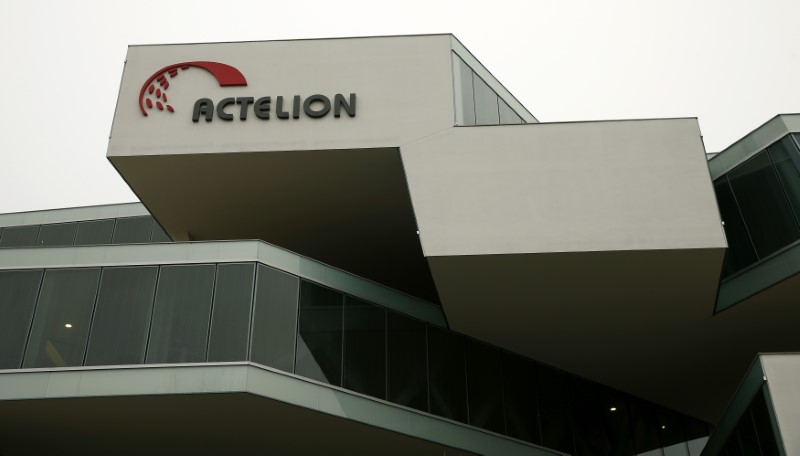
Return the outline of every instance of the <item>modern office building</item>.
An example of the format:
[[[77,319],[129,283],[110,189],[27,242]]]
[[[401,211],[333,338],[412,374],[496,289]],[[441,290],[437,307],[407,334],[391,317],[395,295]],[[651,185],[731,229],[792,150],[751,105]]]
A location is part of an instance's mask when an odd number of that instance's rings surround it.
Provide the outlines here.
[[[800,318],[800,115],[779,115],[708,160],[696,118],[540,123],[452,34],[437,35],[129,47],[106,156],[141,202],[0,215],[0,454],[107,454],[556,455],[800,455],[800,367],[798,322]]]

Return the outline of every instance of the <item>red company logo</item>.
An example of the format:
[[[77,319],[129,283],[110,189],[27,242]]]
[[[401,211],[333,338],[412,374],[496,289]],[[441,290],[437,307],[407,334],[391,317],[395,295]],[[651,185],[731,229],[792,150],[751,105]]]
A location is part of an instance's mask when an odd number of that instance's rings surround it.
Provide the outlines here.
[[[139,104],[140,110],[144,116],[148,116],[147,110],[155,108],[161,111],[166,110],[174,113],[174,108],[168,103],[167,90],[170,85],[170,80],[175,78],[180,70],[186,70],[192,67],[200,68],[209,72],[217,81],[221,87],[230,86],[246,86],[247,82],[244,76],[238,69],[226,64],[207,61],[195,61],[175,64],[162,68],[152,75],[141,88],[139,96]]]

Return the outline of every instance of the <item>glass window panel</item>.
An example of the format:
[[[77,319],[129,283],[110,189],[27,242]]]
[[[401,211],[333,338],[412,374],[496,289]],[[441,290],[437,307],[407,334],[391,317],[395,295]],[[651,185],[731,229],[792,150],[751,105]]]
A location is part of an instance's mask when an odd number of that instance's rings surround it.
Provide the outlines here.
[[[115,219],[107,219],[103,220],[99,220],[87,221],[78,223],[78,227],[74,245],[98,245],[111,244],[115,223]]]
[[[453,333],[428,325],[428,347],[429,393],[430,413],[463,422],[468,424],[468,418],[465,371],[464,336]]]
[[[599,395],[604,402],[603,410],[605,411],[605,432],[609,450],[609,455],[616,456],[635,454],[632,443],[633,439],[630,417],[630,413],[625,395],[617,391],[604,387],[598,386]]]
[[[709,430],[707,424],[699,420],[691,418],[687,416],[682,416],[683,420],[683,425],[686,435],[687,441],[693,440],[698,438],[705,437],[709,436]]]
[[[98,297],[90,335],[85,365],[106,365],[139,364],[144,362],[145,350],[150,322],[158,270],[157,266],[141,267],[103,268]]]
[[[299,278],[259,264],[257,268],[257,288],[255,294],[255,304],[253,322],[251,356],[251,361],[288,372],[293,372],[295,352],[299,290]]]
[[[737,428],[743,452],[746,455],[760,455],[760,448],[756,431],[752,418],[750,409],[748,409],[741,418],[737,426]]]
[[[504,352],[502,356],[502,364],[507,435],[536,444],[541,445],[541,435],[539,419],[539,406],[536,391],[536,365],[532,361]]]
[[[503,404],[503,383],[501,378],[502,370],[500,349],[469,339],[465,340],[468,401],[470,424],[499,433],[505,433],[505,428]]]
[[[100,268],[82,269],[48,270],[45,273],[37,305],[30,337],[23,364],[25,368],[80,366],[83,362],[88,336],[90,323],[100,276]]]
[[[768,148],[768,152],[779,176],[796,218],[800,218],[800,154],[791,138],[787,136],[782,139]]]
[[[157,222],[153,224],[153,229],[151,242],[153,243],[172,242],[172,240],[169,236],[164,230]]]
[[[744,454],[740,445],[738,433],[734,430],[728,440],[724,448],[724,450],[728,456],[753,456]]]
[[[634,446],[637,453],[642,453],[656,449],[662,446],[667,446],[659,439],[659,421],[656,414],[656,409],[652,404],[629,396],[627,400]]]
[[[728,182],[728,177],[724,176],[714,181],[714,187],[721,216],[723,221],[728,247],[724,262],[722,276],[726,277],[752,264],[758,260],[751,243],[750,238]]]
[[[458,91],[457,95],[459,98],[456,104],[457,110],[457,121],[459,125],[466,126],[475,125],[475,105],[473,83],[473,72],[471,68],[457,56],[453,53],[454,61],[454,71],[458,79],[455,82]]]
[[[372,304],[346,295],[344,311],[344,376],[343,387],[348,389],[379,398],[386,398],[386,312],[384,308]]]
[[[766,390],[763,386],[760,392],[756,395],[750,407],[752,411],[752,415],[757,434],[762,456],[778,456],[779,453],[776,440],[776,435],[765,399]]]
[[[152,228],[155,220],[150,216],[142,216],[138,217],[120,218],[116,220],[116,224],[112,240],[112,244],[145,243],[150,242]]]
[[[212,314],[208,354],[208,361],[222,362],[227,361],[245,361],[247,357],[248,340],[250,325],[250,318],[255,270],[255,264],[218,264]]]
[[[574,377],[570,377],[570,391],[571,417],[575,439],[576,455],[581,456],[609,454],[604,429],[604,425],[610,413],[625,413],[618,409],[614,412],[610,411],[602,397],[601,388],[596,384]]]
[[[683,420],[681,416],[674,412],[657,406],[656,411],[657,421],[661,444],[667,447],[687,441],[683,426]]]
[[[524,123],[521,117],[512,109],[508,105],[504,100],[498,98],[499,108],[499,115],[500,123],[505,125],[510,124],[520,124]]]
[[[303,376],[335,385],[341,386],[342,356],[343,295],[333,290],[305,281],[301,281],[299,320],[299,335],[297,345],[296,373]]]
[[[777,176],[771,164],[769,156],[765,152],[761,152],[733,170],[728,175],[730,183],[759,258],[763,258],[781,248],[800,238],[800,230],[797,225]]]
[[[0,247],[28,247],[35,246],[39,230],[39,225],[33,225],[31,226],[9,227],[4,227],[0,241]]]
[[[476,125],[495,125],[499,124],[499,114],[498,97],[494,91],[478,76],[474,74],[473,83],[475,94]]]
[[[21,367],[25,343],[30,328],[43,271],[39,270],[26,270],[24,271],[4,271],[0,272],[0,323],[0,369],[16,369]]]
[[[569,398],[566,385],[567,379],[565,374],[547,366],[537,365],[538,394],[543,446],[571,454],[575,452],[573,441],[572,429],[568,414],[569,406]]]
[[[428,411],[427,372],[427,349],[425,324],[421,321],[406,316],[401,314],[389,311],[387,315],[387,322],[388,394],[387,398],[392,402],[424,411]]]
[[[215,269],[215,265],[193,265],[191,266],[163,266],[160,270],[146,359],[146,363],[184,363],[205,361]]]
[[[69,246],[73,245],[77,228],[77,223],[66,223],[64,224],[56,224],[42,225],[40,228],[36,245],[41,246]]]

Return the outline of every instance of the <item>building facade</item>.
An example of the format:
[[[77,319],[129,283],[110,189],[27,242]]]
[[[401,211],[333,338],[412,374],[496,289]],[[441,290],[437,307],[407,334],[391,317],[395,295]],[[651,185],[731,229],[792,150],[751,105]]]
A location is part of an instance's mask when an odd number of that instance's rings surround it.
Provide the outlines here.
[[[452,35],[411,36],[129,47],[107,157],[142,202],[0,215],[0,454],[205,454],[263,452],[279,454],[682,455],[796,455],[800,440],[792,405],[800,399],[794,303],[800,233],[800,115],[780,115],[708,160],[696,118],[541,123]]]

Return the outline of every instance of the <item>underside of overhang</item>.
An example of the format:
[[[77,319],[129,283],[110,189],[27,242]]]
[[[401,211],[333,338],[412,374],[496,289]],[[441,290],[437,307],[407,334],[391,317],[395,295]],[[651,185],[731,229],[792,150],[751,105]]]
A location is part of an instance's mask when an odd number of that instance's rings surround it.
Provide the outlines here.
[[[435,257],[428,258],[451,328],[530,357],[712,423],[718,421],[743,375],[758,352],[800,350],[796,329],[800,308],[793,304],[800,289],[800,279],[787,281],[722,313],[714,314],[716,288],[723,249],[695,249],[691,250],[634,251]]]
[[[334,416],[246,393],[70,398],[11,401],[0,401],[0,454],[7,456],[38,454],[84,455],[178,455],[270,454],[299,455],[338,454],[357,455],[381,454],[394,455],[466,455],[470,453]]]
[[[52,369],[0,370],[0,454],[7,456],[35,454],[95,455],[187,454],[198,455],[238,454],[272,454],[315,455],[322,454],[467,456],[481,454],[488,456],[546,456],[560,453],[461,424],[258,365],[246,363],[218,363]]]
[[[224,154],[189,154],[127,157],[108,157],[140,199],[174,240],[260,239],[437,304],[438,297],[421,248],[399,151],[395,148],[380,149],[333,150]]]

